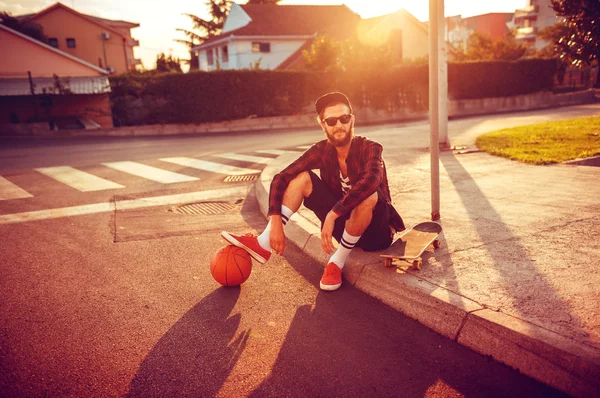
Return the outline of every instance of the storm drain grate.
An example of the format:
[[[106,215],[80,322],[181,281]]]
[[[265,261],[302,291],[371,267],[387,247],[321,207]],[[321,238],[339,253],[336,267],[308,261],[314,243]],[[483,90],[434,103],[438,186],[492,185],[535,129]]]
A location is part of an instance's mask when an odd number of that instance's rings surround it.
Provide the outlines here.
[[[200,203],[188,204],[169,209],[169,211],[182,214],[197,215],[213,215],[226,213],[235,209],[238,206],[235,204],[224,202],[204,202]]]
[[[253,174],[249,175],[243,175],[227,176],[224,180],[224,182],[241,182],[252,181],[256,180],[257,176],[256,174]]]

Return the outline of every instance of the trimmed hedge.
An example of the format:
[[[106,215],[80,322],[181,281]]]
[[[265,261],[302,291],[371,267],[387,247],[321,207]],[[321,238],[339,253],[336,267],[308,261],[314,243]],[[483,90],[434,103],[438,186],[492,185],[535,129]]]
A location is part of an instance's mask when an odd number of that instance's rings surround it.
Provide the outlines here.
[[[155,74],[132,73],[111,78],[111,100],[115,125],[132,125],[166,123],[200,123],[238,119],[254,116],[259,117],[289,115],[311,112],[315,98],[324,93],[336,90],[345,92],[356,107],[367,107],[394,112],[401,109],[426,110],[428,106],[428,65],[402,67],[365,73],[352,72],[332,74],[312,72],[251,70]],[[534,59],[512,62],[480,62],[449,64],[449,99],[466,99],[520,95],[551,89],[558,64],[553,60]]]

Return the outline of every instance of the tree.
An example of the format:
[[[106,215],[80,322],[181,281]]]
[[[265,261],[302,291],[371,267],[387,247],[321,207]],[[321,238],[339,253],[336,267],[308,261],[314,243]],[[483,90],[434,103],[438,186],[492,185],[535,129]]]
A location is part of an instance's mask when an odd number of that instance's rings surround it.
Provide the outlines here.
[[[306,68],[313,71],[374,71],[387,69],[394,64],[394,56],[393,51],[387,43],[382,45],[374,45],[363,43],[355,37],[342,41],[336,40],[326,36],[317,36],[308,50],[303,50]],[[407,60],[403,60],[402,63],[407,63]]]
[[[600,1],[596,0],[552,0],[552,6],[558,17],[562,17],[567,28],[565,36],[560,37],[556,44],[561,53],[561,58],[571,59],[573,65],[580,66],[584,64],[589,66],[600,63]],[[598,73],[595,85],[596,88],[600,88],[600,73]]]
[[[44,33],[42,26],[36,23],[27,20],[23,18],[16,18],[12,16],[7,12],[0,12],[0,24],[4,25],[14,30],[24,34],[44,43],[48,42],[46,35]]]
[[[162,53],[157,56],[156,67],[156,71],[161,72],[182,72],[181,65],[181,61],[177,58],[171,55],[167,56],[163,53]]]
[[[309,49],[302,52],[305,59],[306,70],[325,72],[330,71],[338,71],[343,69],[342,60],[343,44],[340,42],[325,36],[317,36],[314,40]]]
[[[177,31],[183,32],[188,39],[186,40],[176,39],[175,41],[186,45],[190,52],[190,60],[184,61],[189,64],[191,70],[199,68],[197,55],[193,53],[193,48],[199,45],[220,33],[222,29],[233,0],[209,0],[206,4],[209,10],[210,18],[206,20],[195,15],[191,14],[183,14],[192,20],[192,30],[178,28]]]
[[[466,49],[455,47],[449,44],[449,56],[453,59],[460,62],[469,61],[509,60],[517,60],[523,58],[529,50],[527,45],[517,42],[512,34],[505,38],[495,41],[488,35],[476,32],[469,36]]]

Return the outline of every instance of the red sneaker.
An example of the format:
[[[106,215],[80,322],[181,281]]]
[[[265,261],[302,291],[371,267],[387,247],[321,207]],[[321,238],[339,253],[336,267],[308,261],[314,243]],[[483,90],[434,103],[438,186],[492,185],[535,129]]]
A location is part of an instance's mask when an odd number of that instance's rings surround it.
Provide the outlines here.
[[[262,264],[266,263],[266,261],[270,258],[271,254],[270,252],[262,248],[258,243],[257,236],[250,233],[243,235],[237,235],[231,234],[225,231],[222,231],[221,235],[227,242],[245,250],[257,261]]]
[[[335,263],[331,262],[326,266],[322,278],[320,282],[320,287],[322,290],[331,291],[338,289],[342,283],[342,271]]]

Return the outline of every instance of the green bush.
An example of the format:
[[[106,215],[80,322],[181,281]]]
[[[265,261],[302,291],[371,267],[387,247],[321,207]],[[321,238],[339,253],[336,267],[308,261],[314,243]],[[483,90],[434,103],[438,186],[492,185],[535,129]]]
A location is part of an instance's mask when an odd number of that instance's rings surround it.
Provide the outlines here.
[[[528,59],[516,61],[500,61],[453,63],[448,65],[448,87],[450,99],[468,99],[511,96],[528,94],[546,90],[551,90],[553,85],[553,79],[558,69],[558,61],[550,59]]]
[[[339,73],[253,70],[176,73],[155,74],[149,73],[133,73],[111,77],[111,101],[115,125],[129,125],[167,123],[202,123],[246,118],[301,114],[312,111],[314,100],[321,94],[336,90],[346,93],[356,107],[367,107],[395,112],[401,110],[426,110],[428,106],[428,64],[396,67],[388,70],[358,71]],[[552,60],[533,59],[520,61],[476,62],[449,64],[449,99],[467,99],[519,95],[552,89],[553,78],[557,69],[557,63]]]

